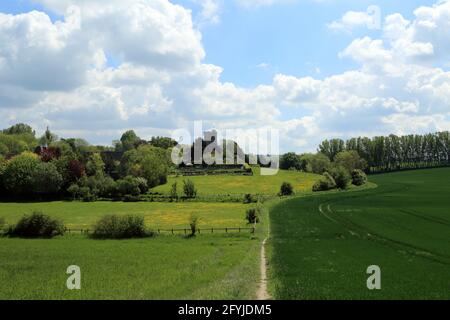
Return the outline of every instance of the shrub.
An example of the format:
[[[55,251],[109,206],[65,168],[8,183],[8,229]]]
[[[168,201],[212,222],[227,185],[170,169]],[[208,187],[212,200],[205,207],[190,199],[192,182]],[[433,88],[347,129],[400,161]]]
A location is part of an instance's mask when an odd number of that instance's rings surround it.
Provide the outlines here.
[[[174,182],[171,187],[170,196],[172,200],[174,200],[178,199],[177,184],[177,182]]]
[[[289,196],[294,194],[293,187],[290,183],[286,182],[283,182],[280,189],[280,196]]]
[[[106,215],[101,218],[94,226],[93,230],[92,237],[96,239],[118,239],[141,238],[153,235],[145,227],[144,219],[142,216],[128,215],[123,216],[115,215]]]
[[[359,169],[356,169],[352,171],[352,183],[357,186],[359,186],[363,185],[368,181],[367,176],[363,171]]]
[[[30,215],[26,215],[22,218],[19,221],[16,225],[11,227],[8,231],[8,235],[13,237],[36,238],[42,237],[45,238],[51,238],[55,236],[62,235],[64,234],[65,230],[63,223],[58,220],[52,218],[40,212],[35,212]]]
[[[130,195],[128,194],[123,196],[123,201],[126,202],[138,202],[140,201],[140,197],[138,196]]]
[[[123,179],[118,180],[117,183],[117,187],[119,194],[123,196],[125,195],[129,195],[138,196],[141,192],[137,178],[136,178],[132,176],[128,176]]]
[[[198,220],[199,220],[197,216],[193,215],[192,215],[190,219],[190,223],[191,235],[189,236],[195,236],[196,233],[198,229],[197,224],[198,226]]]
[[[197,191],[194,184],[191,180],[185,180],[183,183],[183,189],[184,193],[187,198],[195,198],[197,194]]]
[[[336,188],[336,183],[333,177],[327,172],[326,171],[323,175],[323,178],[322,178],[313,185],[313,190],[314,192],[331,190],[332,189]]]
[[[264,209],[260,202],[259,201],[256,205],[256,207],[251,208],[246,211],[246,220],[251,224],[258,223],[260,222],[260,218],[262,214]]]
[[[336,183],[337,188],[342,189],[346,189],[351,181],[351,177],[348,171],[344,167],[340,166],[334,166],[329,172],[330,174],[334,179]]]
[[[246,211],[246,220],[247,220],[249,224],[259,223],[259,216],[257,208],[251,208]]]

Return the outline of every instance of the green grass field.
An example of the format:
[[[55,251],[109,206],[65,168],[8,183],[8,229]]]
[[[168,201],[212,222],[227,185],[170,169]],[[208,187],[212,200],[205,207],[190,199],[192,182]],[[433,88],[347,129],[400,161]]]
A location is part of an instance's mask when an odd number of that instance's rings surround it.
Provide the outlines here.
[[[146,224],[149,228],[155,229],[174,228],[184,228],[189,227],[189,220],[192,214],[199,216],[199,228],[222,227],[246,227],[245,214],[245,210],[250,206],[238,203],[192,203],[188,202],[170,203],[166,202],[162,203],[150,202],[94,202],[90,203],[86,202],[66,202],[56,201],[54,202],[18,203],[0,203],[0,217],[4,218],[6,222],[11,224],[17,222],[24,214],[28,214],[34,211],[41,211],[53,217],[61,219],[68,228],[83,229],[91,228],[94,223],[102,216],[106,214],[135,214],[144,216]]]
[[[293,186],[296,194],[312,194],[312,187],[316,181],[320,179],[319,175],[312,174],[293,171],[280,170],[276,175],[270,176],[260,176],[258,168],[253,168],[254,172],[254,176],[244,176],[222,175],[215,176],[169,177],[167,184],[152,189],[152,191],[165,194],[169,194],[172,184],[177,181],[179,195],[182,195],[183,181],[190,178],[195,184],[199,195],[236,194],[246,194],[275,195],[280,191],[280,187],[283,182],[290,182]]]
[[[450,299],[450,209],[450,168],[393,173],[369,177],[380,187],[358,192],[329,194],[313,197],[299,198],[272,204],[270,216],[272,233],[269,247],[270,263],[270,290],[275,298],[284,299]],[[366,288],[366,268],[371,265],[380,265],[382,289],[371,291]]]
[[[193,238],[186,238],[178,236],[161,236],[154,238],[117,241],[108,240],[104,241],[91,240],[81,235],[66,236],[50,240],[0,239],[0,300],[9,299],[249,299],[254,297],[258,280],[259,254],[260,242],[259,237],[251,241],[249,233],[228,235],[204,235]],[[81,290],[67,290],[66,285],[67,275],[66,270],[69,265],[78,265],[81,269]]]

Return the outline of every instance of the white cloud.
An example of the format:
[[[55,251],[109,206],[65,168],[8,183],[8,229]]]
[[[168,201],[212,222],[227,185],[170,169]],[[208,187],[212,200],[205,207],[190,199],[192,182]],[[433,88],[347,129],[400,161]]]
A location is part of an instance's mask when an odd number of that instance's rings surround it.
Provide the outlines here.
[[[313,150],[321,139],[336,136],[409,132],[416,127],[424,131],[450,129],[450,73],[436,64],[444,62],[450,54],[449,44],[450,27],[446,19],[450,2],[416,10],[414,21],[408,21],[399,15],[387,16],[380,40],[367,37],[356,39],[341,53],[341,57],[353,59],[360,64],[359,68],[320,79],[277,74],[270,85],[245,88],[219,80],[223,69],[203,62],[205,54],[199,32],[193,24],[190,11],[164,0],[113,0],[106,3],[100,0],[40,0],[49,8],[65,16],[64,21],[52,22],[44,12],[33,12],[21,15],[0,15],[0,79],[0,125],[5,126],[17,121],[26,122],[42,129],[48,124],[60,134],[76,134],[95,142],[108,143],[125,129],[134,128],[142,135],[170,134],[170,129],[188,125],[190,121],[202,119],[209,125],[219,128],[254,127],[269,126],[280,130],[284,149]],[[107,63],[111,56],[119,63],[117,67]]]
[[[282,4],[293,3],[297,1],[298,0],[235,0],[236,3],[241,6],[247,8],[255,8],[260,7],[269,6],[277,4]]]

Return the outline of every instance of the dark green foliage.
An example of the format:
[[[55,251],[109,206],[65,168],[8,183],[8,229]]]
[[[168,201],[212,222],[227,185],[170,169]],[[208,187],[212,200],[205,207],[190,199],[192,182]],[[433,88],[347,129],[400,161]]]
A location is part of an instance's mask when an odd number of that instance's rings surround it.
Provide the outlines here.
[[[341,166],[335,166],[329,170],[330,175],[332,176],[335,181],[336,185],[337,188],[342,189],[347,189],[351,181],[351,177],[347,169]]]
[[[30,215],[25,215],[16,225],[11,227],[6,234],[12,237],[35,238],[51,238],[55,236],[64,235],[65,229],[63,223],[58,220],[52,218],[40,212],[35,212]]]
[[[138,196],[141,192],[141,191],[139,187],[140,185],[139,181],[135,177],[131,176],[128,176],[123,179],[118,180],[117,183],[117,188],[119,195],[123,195],[121,196],[127,195]]]
[[[193,215],[190,218],[189,226],[190,225],[191,232],[190,236],[195,236],[198,230],[198,220],[199,220],[197,216]]]
[[[307,172],[319,174],[322,174],[331,167],[331,162],[327,156],[321,153],[316,153],[318,154],[304,154],[300,156],[300,167],[302,171]]]
[[[130,131],[126,131],[122,136],[120,140],[121,144],[121,147],[123,151],[127,151],[136,148],[136,147],[141,139],[139,138],[133,130],[128,130]]]
[[[34,130],[28,125],[26,124],[21,123],[13,125],[9,128],[2,130],[3,133],[9,135],[15,135],[28,134],[34,136],[35,134]]]
[[[292,152],[285,154],[281,156],[280,161],[280,168],[286,170],[293,169],[300,170],[301,168],[301,164],[300,157],[296,154]]]
[[[292,184],[288,182],[283,182],[280,188],[280,192],[279,195],[282,196],[289,196],[294,194],[294,192]]]
[[[318,149],[322,151],[333,158],[340,152],[345,150],[349,151],[354,150],[368,163],[368,169],[372,172],[391,171],[407,169],[415,169],[427,167],[447,166],[450,165],[450,131],[440,132],[422,135],[413,135],[399,136],[395,135],[381,136],[370,138],[365,137],[351,138],[344,143],[344,150],[342,142],[334,143],[334,147],[330,141],[324,141]]]
[[[197,192],[196,188],[194,184],[191,180],[188,179],[183,181],[183,189],[184,195],[188,198],[195,198],[197,194]]]
[[[363,159],[359,156],[358,152],[354,150],[349,150],[351,151],[343,151],[337,154],[335,157],[334,164],[342,166],[347,169],[348,172],[351,172],[356,169],[363,170],[367,168],[367,161]]]
[[[170,196],[172,200],[174,200],[178,199],[177,183],[175,182],[174,182],[171,187]]]
[[[316,192],[323,191],[327,191],[336,188],[336,183],[333,177],[327,172],[326,171],[323,175],[323,178],[322,178],[313,185],[313,191]]]
[[[319,146],[319,152],[325,155],[332,161],[334,160],[336,155],[341,152],[345,150],[345,143],[343,140],[339,139],[333,139],[329,140],[326,140],[322,142]]]
[[[146,229],[144,221],[144,217],[140,216],[132,215],[108,215],[103,217],[94,225],[94,229],[92,237],[96,239],[118,239],[141,238],[153,235]]]
[[[367,176],[362,170],[356,169],[352,171],[352,184],[359,186],[366,184],[368,180]]]
[[[246,219],[249,224],[252,224],[259,223],[262,215],[263,215],[263,211],[264,209],[261,203],[259,201],[256,206],[251,208],[246,211]]]
[[[32,189],[34,193],[39,194],[54,194],[58,193],[60,189],[63,182],[63,179],[60,173],[58,172],[56,167],[51,163],[41,162],[36,166],[32,175]]]
[[[177,142],[174,140],[170,138],[166,137],[162,137],[156,136],[158,137],[152,137],[150,141],[150,143],[152,146],[164,149],[169,149],[177,145]]]

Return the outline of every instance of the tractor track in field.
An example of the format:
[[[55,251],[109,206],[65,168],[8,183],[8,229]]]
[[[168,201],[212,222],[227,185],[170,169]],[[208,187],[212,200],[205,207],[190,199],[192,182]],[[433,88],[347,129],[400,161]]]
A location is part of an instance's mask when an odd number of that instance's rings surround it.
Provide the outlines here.
[[[335,219],[330,217],[329,215],[334,213],[331,209],[331,204],[334,203],[326,202],[319,205],[319,211],[324,217],[333,222],[339,225],[348,231],[351,235],[359,235],[351,230],[349,226],[353,226],[357,230],[363,234],[365,233],[371,236],[373,240],[384,244],[393,247],[399,247],[406,250],[409,254],[433,261],[442,264],[446,265],[450,265],[450,256],[444,254],[433,252],[424,248],[419,247],[408,243],[383,236],[365,227],[355,223],[348,219],[339,215],[338,216],[339,221]],[[325,205],[329,214],[327,214],[323,208]],[[337,202],[343,201],[343,199],[339,199]]]

